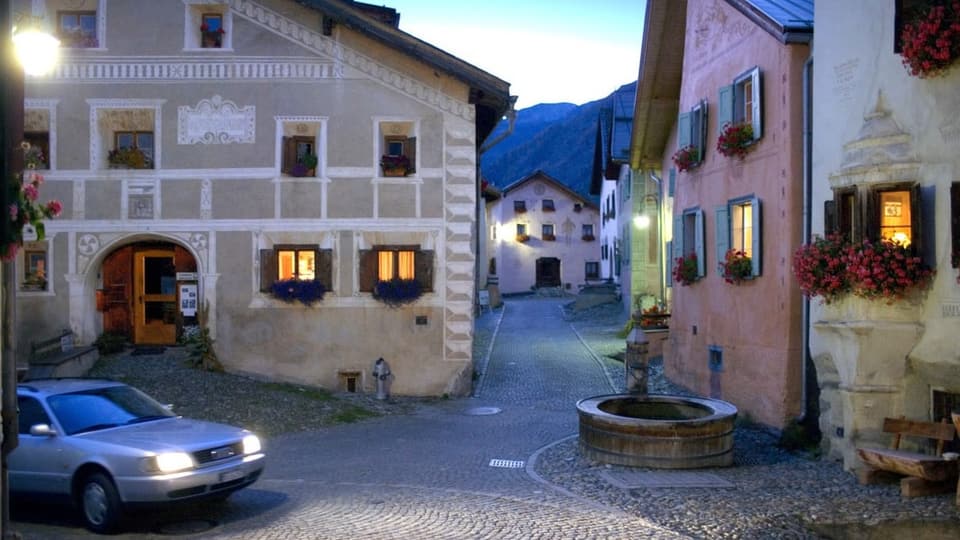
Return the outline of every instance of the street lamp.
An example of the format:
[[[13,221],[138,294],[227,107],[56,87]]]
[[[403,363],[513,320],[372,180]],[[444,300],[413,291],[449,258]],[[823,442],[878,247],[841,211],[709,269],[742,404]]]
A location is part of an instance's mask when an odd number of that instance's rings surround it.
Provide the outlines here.
[[[56,65],[59,42],[54,37],[36,30],[38,18],[14,13],[12,2],[4,2],[0,12],[0,115],[0,208],[6,209],[9,203],[7,199],[11,191],[9,183],[19,181],[23,166],[23,156],[20,144],[23,139],[24,95],[24,72],[33,76],[46,74]],[[16,279],[15,262],[9,261],[0,266],[0,283],[2,287],[2,324],[0,328],[2,351],[0,358],[0,389],[2,396],[0,411],[2,418],[2,442],[0,456],[0,533],[3,538],[11,536],[9,511],[8,456],[18,445],[18,423],[16,386],[17,382],[15,353],[17,348],[15,340],[16,318]],[[2,235],[8,239],[9,227],[16,226],[4,214]],[[18,29],[17,24],[25,19],[28,24]],[[12,28],[9,35],[1,29]],[[18,59],[19,65],[11,61],[14,56]]]

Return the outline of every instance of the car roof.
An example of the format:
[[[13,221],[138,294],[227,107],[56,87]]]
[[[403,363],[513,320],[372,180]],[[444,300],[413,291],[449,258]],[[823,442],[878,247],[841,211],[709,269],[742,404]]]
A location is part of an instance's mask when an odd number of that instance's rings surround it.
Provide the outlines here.
[[[19,393],[27,393],[39,395],[50,395],[88,390],[113,386],[125,386],[124,383],[108,379],[96,378],[57,378],[53,379],[35,379],[19,382],[17,388]]]

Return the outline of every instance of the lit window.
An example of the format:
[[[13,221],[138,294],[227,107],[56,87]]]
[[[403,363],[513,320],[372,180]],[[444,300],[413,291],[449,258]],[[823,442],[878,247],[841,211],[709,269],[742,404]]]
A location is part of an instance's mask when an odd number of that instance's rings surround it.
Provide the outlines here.
[[[731,231],[731,248],[743,252],[749,257],[753,257],[753,206],[748,202],[731,205],[731,221],[730,225]]]
[[[909,246],[912,240],[910,191],[885,191],[880,193],[880,234],[881,238],[899,243],[904,246]]]
[[[377,282],[396,279],[407,280],[416,280],[424,292],[433,291],[434,255],[433,250],[424,250],[415,245],[401,245],[399,246],[377,246],[372,250],[359,250],[358,289],[362,292],[372,292]]]
[[[291,279],[320,281],[326,291],[333,291],[333,253],[331,249],[318,249],[316,245],[280,245],[270,249],[260,249],[260,292],[270,292],[273,284],[277,281]]]
[[[414,251],[388,250],[378,252],[378,280],[383,281],[388,281],[393,279],[410,280],[415,279],[415,258]]]
[[[761,106],[762,84],[761,73],[758,67],[754,67],[737,77],[731,85],[724,86],[719,89],[717,128],[722,132],[729,125],[746,124],[751,126],[753,133],[753,141],[758,140],[762,134],[762,113]]]
[[[715,234],[716,246],[716,259],[721,265],[725,260],[729,250],[734,250],[744,253],[751,261],[751,276],[756,277],[761,275],[762,252],[760,241],[762,236],[761,231],[761,200],[756,197],[747,197],[729,201],[727,205],[718,207],[715,214],[716,222]]]
[[[314,249],[308,250],[278,250],[277,254],[278,262],[278,278],[281,280],[289,279],[310,280],[315,279],[316,273],[316,253]]]

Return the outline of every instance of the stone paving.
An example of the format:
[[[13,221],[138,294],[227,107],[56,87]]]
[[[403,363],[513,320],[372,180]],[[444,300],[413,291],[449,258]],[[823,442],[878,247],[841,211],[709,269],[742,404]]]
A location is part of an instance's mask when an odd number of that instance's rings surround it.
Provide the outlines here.
[[[609,481],[625,469],[586,462],[576,452],[577,417],[574,402],[586,396],[618,392],[622,387],[622,365],[607,356],[623,349],[623,340],[615,336],[622,318],[571,318],[561,309],[570,298],[510,298],[504,308],[484,313],[477,321],[478,377],[473,397],[425,404],[406,416],[389,416],[312,432],[285,435],[269,441],[269,465],[261,481],[231,497],[227,502],[138,515],[118,538],[126,538],[375,539],[420,539],[819,538],[808,526],[820,513],[834,523],[848,519],[861,523],[885,519],[934,519],[948,535],[960,530],[960,522],[951,496],[925,497],[923,501],[900,501],[896,486],[860,486],[837,465],[781,453],[762,431],[737,430],[738,467],[708,470],[735,487],[625,488]],[[91,538],[69,515],[16,515],[15,528],[27,538]]]

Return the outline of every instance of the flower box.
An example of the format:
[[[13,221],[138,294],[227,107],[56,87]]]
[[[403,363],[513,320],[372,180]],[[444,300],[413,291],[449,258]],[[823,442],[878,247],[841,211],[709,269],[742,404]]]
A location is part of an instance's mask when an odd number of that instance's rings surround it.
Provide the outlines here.
[[[691,285],[700,279],[698,268],[697,258],[695,253],[691,253],[687,255],[679,257],[676,260],[672,275],[674,282],[683,286]]]
[[[902,63],[911,75],[920,78],[928,78],[940,76],[949,68],[960,54],[960,2],[946,2],[941,5],[931,2],[924,10],[919,10],[916,17],[903,26],[900,38]]]
[[[401,177],[406,176],[410,173],[411,165],[409,158],[404,155],[399,155],[395,156],[391,155],[382,155],[380,164],[382,169],[383,176],[392,177]]]
[[[729,249],[726,254],[724,261],[719,264],[719,269],[720,273],[726,282],[739,285],[744,281],[752,278],[752,260],[745,252],[734,249]]]
[[[530,238],[528,234],[517,234],[515,238],[516,241],[522,243],[528,242]]]
[[[747,123],[726,123],[717,141],[716,148],[719,153],[727,157],[736,157],[742,159],[745,157],[749,148],[754,143],[754,134],[752,125]]]
[[[378,300],[392,307],[397,307],[414,302],[421,297],[423,292],[420,283],[416,280],[393,279],[386,281],[378,281],[375,285],[373,291],[373,297]]]
[[[556,241],[556,236],[553,234],[543,234],[542,236],[542,240],[545,241]]]
[[[294,278],[276,281],[271,287],[271,294],[277,299],[287,303],[299,302],[307,306],[309,306],[317,302],[321,301],[326,291],[320,281],[314,280],[301,280]]]
[[[109,151],[108,156],[108,161],[110,168],[134,169],[152,169],[152,163],[147,155],[138,148],[125,147],[114,149]]]
[[[588,242],[596,240],[594,235],[586,234],[582,236],[582,240]]]
[[[700,153],[697,147],[689,145],[677,150],[672,157],[672,161],[680,172],[684,172],[694,167],[700,163]]]

